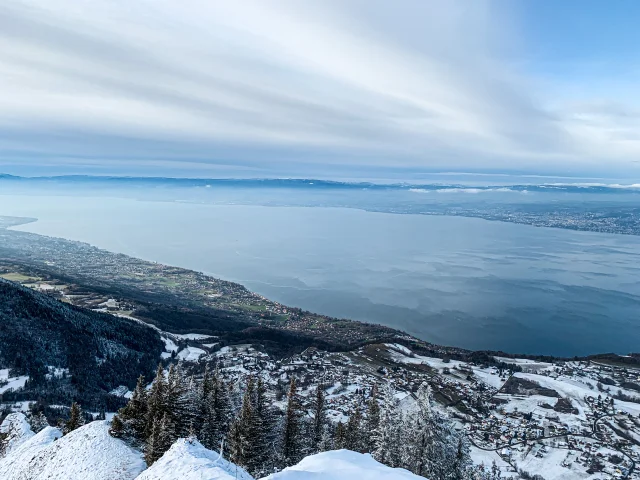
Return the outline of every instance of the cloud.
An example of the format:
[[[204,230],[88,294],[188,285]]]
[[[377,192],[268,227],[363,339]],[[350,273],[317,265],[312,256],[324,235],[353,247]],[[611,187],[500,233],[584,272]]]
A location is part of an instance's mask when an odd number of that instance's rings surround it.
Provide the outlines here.
[[[637,114],[625,115],[602,104],[563,104],[562,99],[547,96],[542,84],[516,69],[506,46],[518,43],[510,16],[498,16],[492,2],[438,1],[326,0],[322,2],[235,0],[138,1],[56,0],[51,2],[22,0],[0,5],[0,155],[14,162],[36,166],[62,165],[120,171],[139,168],[205,171],[213,166],[251,172],[289,171],[386,168],[423,169],[537,169],[596,165],[603,160],[625,167],[640,151],[637,134]]]

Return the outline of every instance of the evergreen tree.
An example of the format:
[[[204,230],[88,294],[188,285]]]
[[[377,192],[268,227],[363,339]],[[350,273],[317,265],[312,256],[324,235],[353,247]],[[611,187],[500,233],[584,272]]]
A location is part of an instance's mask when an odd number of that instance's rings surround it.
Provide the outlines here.
[[[343,449],[347,448],[347,433],[345,425],[340,421],[339,421],[335,428],[334,443],[336,449]]]
[[[165,411],[169,417],[169,424],[174,429],[165,433],[172,439],[172,443],[179,438],[188,436],[191,418],[187,395],[188,390],[181,366],[172,364],[169,369],[164,399]]]
[[[427,384],[423,384],[417,393],[417,410],[405,420],[404,430],[410,434],[409,438],[405,441],[401,465],[416,474],[435,480],[456,480],[468,476],[471,464],[467,439],[461,434],[456,432],[451,421],[433,407],[430,389]]]
[[[253,406],[253,428],[255,441],[253,449],[255,457],[252,474],[257,477],[261,477],[273,471],[274,463],[274,453],[273,446],[276,440],[275,435],[275,431],[276,421],[273,409],[270,405],[267,396],[267,387],[264,381],[258,377],[255,387],[252,404]]]
[[[229,457],[230,461],[246,469],[251,472],[255,469],[256,457],[256,416],[252,403],[255,392],[255,386],[253,378],[249,377],[241,409],[237,418],[233,421],[228,439]]]
[[[326,430],[327,419],[326,418],[326,404],[323,384],[319,384],[316,390],[313,415],[313,422],[312,451],[316,452],[320,451],[320,445]]]
[[[79,405],[75,401],[71,407],[69,419],[65,423],[63,427],[63,434],[66,435],[71,432],[82,426],[85,422],[83,413]]]
[[[125,428],[124,424],[117,413],[112,419],[109,431],[110,435],[116,438],[123,438],[125,434]]]
[[[171,446],[173,442],[171,435],[174,430],[175,432],[175,426],[173,425],[169,414],[165,413],[160,420],[155,420],[152,428],[152,432],[147,443],[145,451],[145,460],[148,466],[150,466],[162,456]]]
[[[140,441],[145,440],[148,404],[148,397],[145,385],[145,378],[141,375],[138,379],[137,383],[131,398],[126,406],[119,410],[118,414],[120,423],[122,423],[122,435],[130,436]]]
[[[391,467],[399,467],[402,463],[402,452],[401,448],[402,444],[402,430],[403,419],[394,391],[391,385],[387,385],[384,392],[383,403],[379,425],[372,435],[373,455],[376,460]]]
[[[380,407],[378,401],[378,387],[376,383],[372,388],[370,397],[367,403],[366,429],[365,434],[366,451],[371,452],[375,451],[375,444],[374,437],[379,428],[380,422]]]
[[[33,432],[37,433],[41,431],[45,428],[49,426],[48,420],[42,411],[36,413],[32,413],[26,418]]]
[[[362,423],[362,415],[359,407],[356,407],[349,419],[346,426],[346,443],[345,448],[353,451],[360,452],[364,452],[364,445],[361,425]]]
[[[204,438],[206,434],[205,430],[207,425],[209,410],[209,399],[212,388],[212,381],[208,365],[206,364],[202,379],[197,392],[194,421],[194,425],[197,426],[198,437],[204,445]]]
[[[166,412],[166,395],[167,387],[164,375],[164,370],[161,364],[159,364],[156,373],[151,389],[148,395],[145,419],[145,426],[144,437],[149,438],[152,434],[153,427],[156,422],[160,422]]]
[[[323,452],[332,450],[336,449],[334,436],[335,432],[334,428],[329,421],[324,425],[320,443],[318,446],[318,451]]]
[[[201,386],[201,397],[203,402],[202,409],[204,418],[200,426],[200,434],[199,439],[205,447],[214,450],[218,450],[223,440],[227,435],[231,418],[231,409],[228,386],[217,369],[213,375],[209,375],[208,380],[209,386]]]
[[[288,399],[287,408],[284,421],[282,441],[282,459],[285,465],[289,466],[297,463],[300,459],[302,451],[301,444],[301,410],[297,392],[296,380],[292,378],[288,394]]]

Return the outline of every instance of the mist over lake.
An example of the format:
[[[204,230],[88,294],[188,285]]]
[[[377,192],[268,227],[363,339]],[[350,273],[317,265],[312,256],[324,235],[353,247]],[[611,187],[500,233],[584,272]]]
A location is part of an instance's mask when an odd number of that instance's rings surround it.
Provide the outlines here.
[[[428,341],[474,349],[499,349],[511,352],[574,355],[613,351],[623,353],[640,350],[640,237],[535,227],[473,218],[370,212],[354,208],[242,205],[137,200],[133,198],[50,195],[5,195],[0,195],[0,214],[39,218],[37,222],[17,227],[24,231],[88,242],[99,247],[150,260],[197,270],[239,283],[278,302],[330,315],[380,323],[404,330]]]

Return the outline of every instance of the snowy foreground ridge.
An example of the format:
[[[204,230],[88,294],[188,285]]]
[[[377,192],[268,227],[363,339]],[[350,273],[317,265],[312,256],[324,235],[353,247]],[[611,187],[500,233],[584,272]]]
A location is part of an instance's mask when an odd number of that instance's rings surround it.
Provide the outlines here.
[[[262,480],[369,480],[410,480],[425,479],[403,469],[393,468],[383,465],[376,461],[368,454],[363,454],[347,450],[339,450],[320,453],[304,458],[301,462],[278,473],[271,475]]]
[[[0,427],[1,432],[14,431],[10,447],[4,456],[0,456],[0,479],[5,480],[241,480],[254,480],[247,472],[222,458],[219,454],[203,447],[199,442],[180,439],[151,467],[147,469],[141,453],[108,434],[109,424],[105,421],[95,421],[83,426],[63,437],[59,429],[50,426],[34,435],[22,413],[16,413],[8,416]],[[344,450],[339,450],[310,456],[302,460],[299,464],[267,477],[263,480],[416,480],[421,478],[405,470],[389,468],[373,460],[371,456]]]

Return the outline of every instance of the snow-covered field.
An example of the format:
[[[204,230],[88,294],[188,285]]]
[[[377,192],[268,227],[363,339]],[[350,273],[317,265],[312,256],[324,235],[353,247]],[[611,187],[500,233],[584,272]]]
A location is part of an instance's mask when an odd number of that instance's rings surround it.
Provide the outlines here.
[[[0,383],[4,385],[0,385],[0,394],[2,394],[9,390],[17,390],[23,388],[26,382],[30,378],[27,376],[9,377],[9,369],[2,369],[0,372]],[[5,385],[4,382],[8,382]]]

